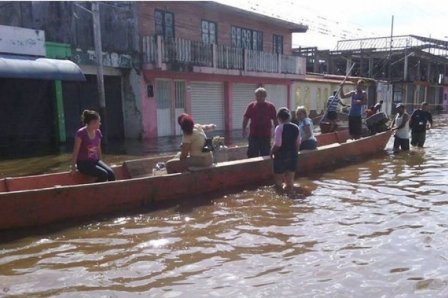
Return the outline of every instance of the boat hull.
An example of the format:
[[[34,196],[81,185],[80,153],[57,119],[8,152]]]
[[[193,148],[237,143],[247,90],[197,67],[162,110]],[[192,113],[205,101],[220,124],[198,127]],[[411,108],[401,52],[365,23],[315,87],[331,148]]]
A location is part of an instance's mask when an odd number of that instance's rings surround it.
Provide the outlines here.
[[[148,176],[149,171],[160,158],[151,158],[126,162],[120,167],[115,170],[120,180],[112,182],[69,185],[70,176],[60,176],[68,179],[65,184],[63,179],[56,180],[57,174],[36,176],[2,179],[3,188],[10,191],[0,192],[0,230],[8,230],[20,228],[37,226],[70,220],[88,218],[95,216],[130,210],[137,210],[143,207],[150,207],[154,202],[178,199],[187,199],[203,194],[227,190],[238,187],[263,183],[272,180],[272,160],[268,157],[259,157],[248,159],[242,159],[219,163],[212,167],[196,169],[186,173],[157,176]],[[339,144],[337,140],[345,141],[347,135],[334,133],[332,137],[328,136],[318,140],[322,144],[327,144],[315,150],[300,152],[297,167],[297,175],[303,175],[357,159],[382,151],[391,135],[389,131],[368,138],[364,138],[356,141]],[[229,155],[233,160],[245,155],[245,147],[229,149]],[[45,183],[50,183],[48,177],[53,177],[57,186],[46,187]],[[90,182],[84,177],[75,179],[86,182]],[[32,187],[38,186],[47,188],[26,189]],[[26,183],[27,179],[31,185]]]

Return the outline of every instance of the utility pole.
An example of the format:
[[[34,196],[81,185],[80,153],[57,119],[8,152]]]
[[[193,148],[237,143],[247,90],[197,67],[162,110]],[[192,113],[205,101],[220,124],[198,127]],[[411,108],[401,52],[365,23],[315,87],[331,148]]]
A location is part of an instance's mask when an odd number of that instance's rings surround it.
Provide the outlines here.
[[[97,84],[99,99],[99,104],[100,108],[99,112],[103,123],[103,140],[107,145],[107,132],[106,117],[107,119],[106,110],[106,105],[104,83],[104,77],[103,64],[102,53],[101,30],[100,19],[99,2],[94,1],[96,2],[92,2],[93,31],[94,35],[94,43],[96,56],[97,76]]]
[[[393,92],[392,73],[392,57],[393,39],[393,33],[394,21],[394,17],[392,14],[391,27],[390,43],[389,60],[388,79],[389,85],[392,90],[391,91],[391,102],[393,102]]]

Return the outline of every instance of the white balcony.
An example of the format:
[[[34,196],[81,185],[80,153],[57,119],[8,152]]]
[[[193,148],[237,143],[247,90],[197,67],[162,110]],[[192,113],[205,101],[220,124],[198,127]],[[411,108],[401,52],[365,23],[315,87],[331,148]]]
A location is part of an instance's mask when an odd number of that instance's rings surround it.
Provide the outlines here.
[[[215,73],[242,74],[263,74],[269,76],[276,74],[288,75],[288,77],[294,78],[305,75],[306,69],[306,57],[290,56],[259,51],[250,50],[219,45],[210,44],[178,38],[168,41],[159,36],[144,36],[142,40],[143,63],[148,67],[158,69],[183,70],[198,72]]]

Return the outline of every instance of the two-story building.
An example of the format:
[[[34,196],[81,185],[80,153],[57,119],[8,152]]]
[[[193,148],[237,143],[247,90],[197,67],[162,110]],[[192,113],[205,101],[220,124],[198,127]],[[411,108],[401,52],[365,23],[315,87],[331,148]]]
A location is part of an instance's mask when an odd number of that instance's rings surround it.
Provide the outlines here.
[[[196,123],[215,123],[218,130],[229,131],[241,128],[243,113],[248,103],[254,99],[254,89],[263,85],[268,91],[268,99],[278,108],[282,106],[292,107],[294,100],[292,89],[293,81],[303,79],[305,75],[305,58],[291,55],[291,41],[293,32],[307,32],[305,26],[214,2],[205,1],[197,2],[151,2],[137,2],[139,32],[143,50],[143,66],[140,84],[141,110],[144,138],[181,134],[176,121],[178,115],[183,112],[191,113]]]
[[[261,85],[268,90],[268,99],[278,107],[295,105],[293,82],[305,78],[305,58],[291,55],[292,32],[306,32],[307,26],[209,1],[196,2],[192,1],[150,1],[146,2],[100,2],[100,20],[107,116],[103,124],[107,129],[108,138],[117,140],[179,135],[180,131],[176,122],[177,116],[183,112],[191,113],[197,123],[215,123],[218,130],[229,132],[241,128],[243,114],[246,106],[254,97],[254,90]],[[42,31],[45,35],[46,58],[70,60],[78,64],[86,79],[84,82],[50,82],[46,104],[49,116],[32,127],[44,127],[49,132],[42,137],[47,143],[56,145],[71,140],[80,123],[79,114],[86,108],[99,109],[97,85],[91,3],[79,2],[67,2],[31,1],[27,2],[5,2],[0,11],[0,24]],[[23,110],[31,114],[35,111],[26,104],[32,101],[33,92],[29,92],[23,103]],[[21,97],[14,94],[3,109],[14,109]],[[13,135],[21,135],[25,128],[19,126]],[[6,136],[6,132],[0,132],[0,138]],[[21,88],[12,88],[18,92]]]

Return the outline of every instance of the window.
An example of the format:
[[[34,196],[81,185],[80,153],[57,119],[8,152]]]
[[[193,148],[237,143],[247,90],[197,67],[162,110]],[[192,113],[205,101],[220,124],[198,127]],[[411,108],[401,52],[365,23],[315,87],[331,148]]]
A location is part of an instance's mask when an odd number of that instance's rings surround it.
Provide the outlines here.
[[[185,85],[185,81],[175,81],[175,108],[178,109],[184,109],[185,107]]]
[[[282,35],[278,35],[274,34],[273,37],[273,53],[279,54],[283,54],[283,37]]]
[[[202,41],[207,44],[217,44],[217,27],[215,22],[208,21],[204,20],[202,20],[201,27]]]
[[[241,28],[239,28],[232,26],[231,31],[232,47],[239,48],[241,48]]]
[[[155,13],[155,31],[156,35],[160,35],[164,37],[166,39],[173,39],[174,37],[174,14],[170,12],[166,11],[158,10],[156,8]]]
[[[243,28],[232,26],[231,31],[231,35],[232,47],[250,49],[259,51],[263,51],[263,32],[250,29]]]

